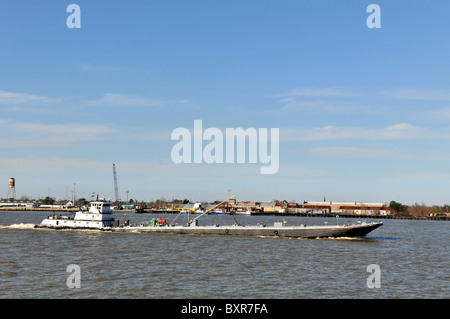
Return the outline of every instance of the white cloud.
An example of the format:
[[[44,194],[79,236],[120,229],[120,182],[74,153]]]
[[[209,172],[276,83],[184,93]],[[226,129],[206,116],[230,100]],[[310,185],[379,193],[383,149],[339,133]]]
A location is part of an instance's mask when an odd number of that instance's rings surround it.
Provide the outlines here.
[[[44,96],[35,95],[24,93],[19,93],[3,91],[0,91],[0,105],[40,105],[59,102],[61,101],[61,99],[57,99]]]
[[[356,92],[346,91],[345,90],[332,87],[327,88],[296,88],[284,93],[276,95],[282,97],[358,97],[362,95]]]
[[[366,101],[371,96],[366,92],[361,92],[346,90],[335,88],[297,88],[275,96],[276,97],[281,98],[277,101],[283,105],[278,111],[314,111],[327,113],[330,112],[348,113],[359,112],[373,112],[380,108],[371,101]],[[365,99],[364,101],[361,101],[361,97]]]
[[[151,107],[187,103],[189,100],[176,100],[156,99],[148,98],[130,94],[110,93],[106,93],[97,99],[83,99],[79,97],[73,98],[56,98],[38,95],[23,93],[19,93],[4,91],[0,91],[0,105],[8,106],[8,110],[13,111],[24,111],[37,113],[40,112],[48,112],[48,110],[43,107],[63,102],[68,103],[72,105],[75,102],[89,106],[108,106],[141,107]]]
[[[20,123],[16,123],[12,125],[16,129],[22,132],[29,132],[42,134],[46,135],[59,134],[63,135],[68,134],[82,134],[87,135],[108,133],[112,130],[104,125],[92,124],[42,124]]]
[[[301,141],[324,140],[353,139],[380,140],[395,140],[418,139],[450,139],[450,132],[446,131],[442,132],[434,132],[428,129],[418,127],[405,123],[402,123],[377,129],[372,128],[354,127],[344,127],[328,126],[312,128],[280,128],[280,140],[285,141]]]
[[[435,101],[450,101],[450,90],[419,88],[397,88],[382,90],[349,90],[333,87],[326,88],[296,88],[281,94],[276,95],[277,97],[292,98],[306,98],[304,97],[316,98],[377,98],[401,100],[412,100]]]
[[[383,94],[393,99],[406,100],[412,100],[433,101],[450,101],[450,90],[437,90],[433,89],[413,88],[396,88],[391,91],[387,91]]]
[[[86,101],[86,104],[92,106],[121,106],[144,107],[151,107],[164,105],[171,104],[175,104],[186,103],[188,100],[165,100],[144,98],[139,96],[127,94],[110,93],[106,93],[99,99]]]
[[[400,172],[399,173],[381,178],[382,181],[390,183],[394,182],[395,183],[399,181],[403,181],[409,184],[412,183],[426,183],[422,185],[432,185],[436,183],[441,183],[439,182],[447,183],[450,178],[450,173],[446,172],[438,171],[427,171],[420,170],[416,171]],[[435,188],[429,187],[425,190],[434,192]]]
[[[379,112],[380,107],[372,104],[373,103],[365,103],[352,101],[332,100],[301,100],[294,98],[287,97],[278,101],[284,105],[281,108],[276,110],[278,112],[284,112],[299,111],[329,113],[331,112],[336,113],[363,113],[367,114],[370,113]]]
[[[136,71],[136,69],[134,68],[118,66],[102,65],[82,64],[80,64],[76,66],[79,70],[87,72],[102,74],[119,73],[125,72]]]
[[[331,147],[320,147],[309,150],[310,154],[328,157],[347,158],[368,158],[372,159],[377,158],[390,158],[388,159],[397,158],[410,158],[410,156],[399,152],[386,149],[369,148],[359,147],[346,147],[335,146]]]
[[[111,165],[107,165],[99,161],[94,160],[76,159],[65,158],[54,156],[49,157],[38,157],[14,158],[0,157],[0,171],[7,172],[14,172],[15,174],[28,173],[38,173],[42,174],[59,172],[60,173],[76,173],[85,172],[89,173],[96,172],[100,172],[104,173],[108,171]]]
[[[2,120],[2,128],[10,135],[0,139],[0,148],[24,148],[47,147],[57,147],[66,146],[74,142],[98,140],[105,138],[105,135],[114,131],[114,130],[104,125],[92,124],[36,124],[11,122]]]
[[[338,113],[373,113],[388,112],[390,108],[398,106],[399,101],[423,103],[430,102],[450,102],[450,90],[419,88],[399,88],[371,90],[351,89],[353,90],[331,87],[326,88],[296,88],[281,94],[271,96],[279,98],[278,102],[283,106],[275,111],[295,112],[298,111],[317,112],[326,114],[331,112]],[[427,112],[432,112],[433,105],[425,105]],[[436,113],[440,113],[447,112],[438,110]],[[413,112],[425,113],[417,110]],[[448,111],[445,117],[448,118]],[[434,114],[430,113],[430,117]]]

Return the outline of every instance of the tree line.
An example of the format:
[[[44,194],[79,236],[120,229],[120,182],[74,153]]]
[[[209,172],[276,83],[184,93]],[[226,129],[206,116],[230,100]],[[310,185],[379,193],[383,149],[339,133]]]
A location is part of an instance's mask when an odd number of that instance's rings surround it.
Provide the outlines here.
[[[425,203],[420,204],[416,203],[412,205],[405,205],[401,203],[395,201],[391,201],[389,205],[391,212],[394,216],[415,217],[424,217],[444,215],[450,213],[450,205],[446,204],[442,206],[437,205],[429,206],[425,205]]]

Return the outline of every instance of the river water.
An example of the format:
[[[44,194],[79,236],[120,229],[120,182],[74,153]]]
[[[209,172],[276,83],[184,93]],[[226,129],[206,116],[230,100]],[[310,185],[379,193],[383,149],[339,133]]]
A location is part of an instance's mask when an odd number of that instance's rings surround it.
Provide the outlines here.
[[[43,212],[0,212],[0,298],[279,298],[376,298],[450,298],[449,245],[450,222],[444,221],[395,220],[383,219],[384,225],[361,239],[297,239],[171,235],[144,233],[114,233],[92,230],[46,230],[32,228],[48,215]],[[351,219],[284,217],[289,225],[303,223],[307,224],[344,223]],[[131,223],[137,223],[157,216],[171,221],[176,215],[133,214],[113,213],[120,220],[129,219]],[[272,216],[236,216],[240,223],[254,225],[260,222],[270,224],[282,218]],[[201,216],[201,224],[218,223],[222,225],[234,223],[232,216]],[[379,273],[368,271],[368,265],[378,265]],[[73,272],[73,265],[79,268]]]

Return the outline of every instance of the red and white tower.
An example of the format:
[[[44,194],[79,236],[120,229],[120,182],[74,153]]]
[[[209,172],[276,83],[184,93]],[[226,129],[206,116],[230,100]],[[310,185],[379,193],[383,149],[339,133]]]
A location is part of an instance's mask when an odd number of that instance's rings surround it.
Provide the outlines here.
[[[9,180],[9,185],[7,197],[7,200],[11,200],[9,199],[15,200],[16,196],[15,189],[15,178],[12,178],[12,176]]]

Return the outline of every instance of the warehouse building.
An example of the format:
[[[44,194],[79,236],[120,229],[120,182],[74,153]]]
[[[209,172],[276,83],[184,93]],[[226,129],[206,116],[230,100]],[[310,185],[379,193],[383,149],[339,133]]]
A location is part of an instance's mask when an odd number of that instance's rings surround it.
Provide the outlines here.
[[[302,207],[310,209],[314,211],[322,211],[335,214],[352,215],[363,215],[384,216],[388,216],[391,214],[390,207],[389,207],[382,203],[356,202],[319,202],[305,201]]]

